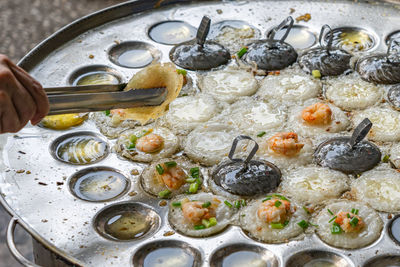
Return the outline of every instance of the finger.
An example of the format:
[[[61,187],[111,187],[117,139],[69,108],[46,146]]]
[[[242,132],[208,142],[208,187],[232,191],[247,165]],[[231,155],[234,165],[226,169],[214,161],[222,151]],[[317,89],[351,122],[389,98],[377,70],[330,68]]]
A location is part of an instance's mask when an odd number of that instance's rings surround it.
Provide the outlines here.
[[[6,92],[0,91],[0,97],[1,119],[1,131],[2,133],[13,132],[18,132],[25,125],[20,122],[18,114],[14,106],[10,97]]]
[[[12,103],[13,103],[19,117],[20,122],[24,124],[26,124],[36,113],[36,105],[33,98],[32,97],[28,91],[15,79],[14,83],[14,87],[12,91],[11,92],[11,97]]]
[[[36,105],[36,113],[32,116],[31,121],[34,125],[38,123],[49,111],[49,104],[47,96],[45,92],[39,82],[38,82],[22,69],[17,66],[11,62],[9,66],[12,71],[17,79],[28,91],[32,97]]]

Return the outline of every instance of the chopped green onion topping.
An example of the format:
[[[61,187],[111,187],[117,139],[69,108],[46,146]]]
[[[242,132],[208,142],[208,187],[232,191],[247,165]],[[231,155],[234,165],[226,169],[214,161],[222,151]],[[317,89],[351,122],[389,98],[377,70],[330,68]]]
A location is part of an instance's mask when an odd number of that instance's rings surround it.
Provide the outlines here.
[[[215,217],[211,217],[209,220],[210,226],[214,226],[217,225],[217,221]]]
[[[280,201],[276,201],[274,205],[276,206],[274,207],[277,207],[281,206],[282,202]]]
[[[206,228],[206,226],[202,225],[195,225],[194,228],[196,230],[201,230]]]
[[[182,203],[181,205],[181,202],[173,202],[172,205],[174,207],[181,207]]]
[[[200,185],[202,184],[202,183],[201,179],[197,178],[196,180],[195,178],[195,182]]]
[[[309,223],[304,220],[301,221],[297,223],[301,228],[306,229],[309,227]]]
[[[339,224],[335,223],[333,223],[333,225],[331,229],[331,233],[334,234],[341,234],[343,230],[342,229]]]
[[[210,226],[210,224],[208,220],[206,219],[202,219],[202,225],[203,225],[207,228],[211,227]]]
[[[284,228],[284,224],[280,223],[271,223],[271,228],[274,229],[283,229]]]
[[[187,71],[183,69],[178,69],[175,71],[179,74],[181,74],[185,76],[187,75]]]
[[[309,223],[308,221],[309,225],[316,227],[318,227],[318,225],[314,224],[313,225],[310,221]]]
[[[163,167],[159,164],[157,166],[156,164],[156,169],[159,174],[161,175],[165,172],[164,171]]]
[[[390,156],[391,155],[385,155],[382,160],[382,162],[387,163],[389,162]]]
[[[174,161],[169,161],[171,162],[166,162],[164,163],[167,168],[169,168],[177,166],[177,163]]]
[[[356,214],[354,215],[358,215],[359,210],[358,209],[354,209],[354,207],[351,211],[351,213]]]
[[[241,204],[242,207],[246,206],[247,204],[245,199],[242,199]]]
[[[171,191],[167,189],[168,190],[164,190],[158,193],[158,196],[161,198],[165,198],[169,196],[172,192]]]
[[[203,209],[204,208],[209,208],[207,207],[211,206],[211,203],[212,202],[208,201],[202,204]]]
[[[327,209],[330,214],[333,215],[334,215],[332,211],[329,209]]]
[[[134,149],[136,145],[132,143],[131,144],[130,143],[128,147],[127,145],[127,149],[130,149],[128,150],[133,149]]]
[[[282,200],[288,201],[290,200],[285,197],[281,195],[277,194],[273,194],[273,196],[278,198]]]
[[[353,225],[351,226],[356,227],[359,221],[360,220],[356,217],[353,217],[350,221],[350,225]]]
[[[234,204],[235,208],[239,209],[241,207],[241,203],[238,199],[238,201],[235,201]]]
[[[130,138],[130,142],[134,144],[136,144],[136,142],[138,138],[136,135],[131,135]]]
[[[192,193],[197,193],[197,192],[199,188],[199,184],[197,183],[192,183],[191,185],[190,183],[189,192]]]
[[[258,132],[257,137],[261,137],[265,135],[266,133],[267,132],[263,131],[259,133]]]
[[[336,216],[335,216],[329,220],[329,224],[330,223],[336,219],[338,217]]]
[[[272,197],[268,196],[270,197],[267,197],[261,201],[264,202],[272,199]]]
[[[196,182],[196,179],[194,178],[187,178],[186,181],[188,183],[192,183]]]
[[[351,218],[350,214],[349,213],[345,214],[347,215],[347,218]]]
[[[199,178],[199,174],[200,172],[199,167],[193,167],[195,168],[191,168],[190,171],[190,175],[194,178]]]
[[[307,207],[304,206],[302,207],[307,214],[310,214],[310,212],[307,208]]]
[[[232,204],[228,201],[226,200],[225,199],[224,204],[230,208],[232,208]]]
[[[108,110],[104,111],[104,112],[106,116],[110,116],[111,114],[110,110]]]
[[[287,226],[289,224],[289,220],[288,220],[284,222],[284,226]]]
[[[312,70],[312,76],[315,78],[321,78],[322,75],[321,74],[319,70]]]
[[[248,50],[247,47],[243,47],[242,49],[237,52],[237,56],[240,58],[246,53],[247,53]]]

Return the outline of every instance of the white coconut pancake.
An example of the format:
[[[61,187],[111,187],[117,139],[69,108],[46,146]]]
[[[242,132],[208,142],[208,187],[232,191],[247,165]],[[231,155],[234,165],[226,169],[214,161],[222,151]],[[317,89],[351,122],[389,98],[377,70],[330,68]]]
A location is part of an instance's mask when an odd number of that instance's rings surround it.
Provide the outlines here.
[[[177,134],[185,135],[187,134],[196,127],[205,123],[212,118],[220,113],[222,109],[222,105],[218,104],[212,96],[203,94],[199,94],[195,96],[187,96],[181,97],[175,100],[169,105],[169,109],[168,113],[164,116],[166,126]]]
[[[186,138],[184,142],[184,151],[187,156],[191,159],[202,164],[207,166],[211,166],[217,164],[228,155],[234,139],[237,135],[235,130],[232,126],[216,123],[211,123],[198,127],[189,134]]]
[[[358,125],[363,119],[368,118],[373,124],[373,125],[368,135],[369,140],[387,142],[400,141],[400,112],[393,110],[389,108],[376,107],[372,107],[362,111],[355,112],[352,119],[354,126]]]
[[[294,155],[287,155],[276,153],[269,145],[269,139],[277,133],[270,133],[256,139],[259,145],[259,149],[257,152],[257,157],[271,162],[278,166],[282,170],[280,171],[285,171],[289,169],[310,164],[313,158],[312,156],[314,151],[312,141],[308,138],[304,138],[298,135],[298,143],[304,146]]]
[[[138,127],[134,129],[122,132],[117,141],[115,147],[115,151],[122,156],[133,161],[146,162],[150,162],[154,160],[169,157],[175,153],[179,148],[179,139],[173,132],[166,128],[162,127]]]
[[[323,208],[314,219],[313,222],[318,225],[317,230],[318,236],[325,242],[330,245],[341,248],[350,249],[355,249],[364,247],[372,243],[378,239],[381,234],[383,223],[379,215],[376,211],[362,203],[358,202],[342,200],[343,201],[337,201],[330,204]],[[358,210],[357,215],[361,218],[365,225],[359,232],[346,232],[342,231],[341,233],[332,234],[333,223],[335,222],[334,216],[336,216],[340,212],[350,213],[353,209]]]
[[[182,234],[194,237],[206,237],[220,232],[226,228],[234,219],[236,209],[232,207],[228,207],[224,202],[229,200],[225,198],[207,193],[201,193],[194,195],[180,195],[170,201],[168,218],[171,225]],[[208,208],[213,210],[216,221],[216,225],[208,227],[202,227],[205,229],[195,229],[195,227],[203,224],[200,222],[194,223],[186,218],[183,213],[184,203],[198,201],[202,204],[206,204],[208,201],[210,205]]]
[[[316,97],[321,93],[322,89],[321,81],[294,68],[288,68],[288,69],[281,71],[279,75],[269,75],[261,81],[261,85],[257,93],[258,97],[266,101],[274,102],[276,101],[287,106],[291,106],[295,103],[300,103],[308,99]]]
[[[380,211],[389,212],[400,212],[400,173],[393,169],[388,168],[381,170],[372,170],[368,172],[364,173],[357,179],[351,184],[352,192],[357,200],[366,202],[375,209]]]
[[[295,106],[290,109],[289,114],[289,120],[288,127],[292,129],[299,134],[303,136],[307,136],[311,137],[324,135],[328,135],[331,133],[336,133],[347,130],[350,125],[350,121],[345,112],[344,112],[339,108],[332,104],[322,101],[318,99],[310,99],[305,102],[303,106]],[[320,103],[328,106],[331,112],[330,118],[330,122],[321,125],[310,123],[303,119],[303,110],[313,107],[316,103]],[[304,116],[308,118],[306,113]],[[319,114],[315,114],[315,118]]]
[[[285,107],[275,107],[268,103],[257,101],[249,97],[245,97],[231,105],[224,114],[221,115],[219,119],[225,121],[229,124],[231,124],[239,129],[241,133],[252,135],[256,135],[263,131],[267,132],[278,131],[284,127],[287,115]]]
[[[120,134],[122,132],[126,130],[140,126],[140,124],[138,121],[127,119],[129,120],[124,120],[121,116],[112,114],[113,113],[107,114],[104,112],[94,112],[90,114],[90,118],[94,121],[96,125],[99,129],[101,133],[110,138],[117,138]]]
[[[211,72],[206,73],[208,74],[200,75],[198,77],[199,87],[202,92],[207,93],[215,97],[217,100],[232,103],[239,97],[244,96],[251,96],[257,91],[258,87],[258,83],[254,76],[250,73],[243,70],[228,69]]]
[[[326,81],[325,94],[326,98],[331,101],[337,106],[345,110],[349,110],[364,109],[375,104],[380,102],[383,95],[383,91],[380,87],[373,84],[365,81],[360,78],[357,74],[352,74],[350,75],[342,75],[338,77],[328,77]]]
[[[238,27],[226,25],[220,29],[220,31],[213,40],[227,48],[233,53],[236,53],[244,46],[249,42],[257,37],[258,34],[256,30],[251,27],[247,25],[241,25]]]
[[[155,161],[144,169],[140,177],[141,185],[146,192],[154,196],[164,198],[171,198],[179,194],[182,194],[188,191],[192,183],[199,183],[197,191],[201,189],[203,178],[201,168],[184,158],[174,159],[167,158]],[[196,175],[196,170],[198,170]]]
[[[394,164],[396,168],[400,169],[400,143],[395,143],[397,144],[393,144],[393,145],[390,149],[389,156],[390,154],[390,161]]]
[[[319,204],[324,201],[340,197],[342,193],[350,189],[350,179],[346,174],[326,168],[314,166],[307,166],[305,167],[301,167],[290,171],[284,178],[281,184],[282,193],[303,204]]]
[[[258,210],[266,198],[262,198],[254,201],[250,203],[240,211],[239,217],[239,221],[242,228],[248,232],[251,237],[259,241],[267,243],[280,243],[287,242],[287,240],[300,236],[304,231],[304,229],[298,225],[299,222],[308,220],[308,216],[305,210],[292,201],[289,200],[291,205],[292,213],[287,222],[287,225],[280,229],[274,229],[272,224],[268,223],[259,217]]]

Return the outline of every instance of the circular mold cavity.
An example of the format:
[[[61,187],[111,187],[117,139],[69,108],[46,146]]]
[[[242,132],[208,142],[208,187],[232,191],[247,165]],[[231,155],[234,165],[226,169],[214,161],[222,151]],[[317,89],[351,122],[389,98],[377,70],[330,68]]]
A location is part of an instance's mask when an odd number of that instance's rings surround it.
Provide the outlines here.
[[[322,267],[320,266],[329,267],[351,267],[353,266],[347,259],[340,255],[333,252],[328,251],[316,250],[310,250],[301,252],[300,252],[290,257],[285,266],[290,267]]]
[[[126,176],[117,170],[107,167],[94,167],[81,170],[75,173],[70,179],[69,184],[70,190],[77,198],[88,201],[95,202],[103,202],[115,199],[126,193],[129,187],[130,183]]]
[[[110,150],[108,143],[102,138],[98,135],[94,133],[85,131],[83,132],[76,132],[63,135],[55,139],[50,146],[50,153],[55,159],[65,163],[76,165],[86,165],[95,163],[100,161],[103,159],[109,154]]]
[[[366,262],[363,266],[364,267],[396,267],[400,266],[400,256],[398,255],[382,255],[384,256],[379,256],[372,259]]]
[[[392,43],[392,49],[394,49],[398,52],[400,52],[400,31],[396,31],[388,35],[385,40],[386,45],[389,46],[391,41],[393,40],[398,42],[398,44],[394,43]]]
[[[173,45],[189,41],[195,38],[197,29],[191,25],[183,21],[164,21],[156,24],[152,26],[149,30],[148,34],[151,39],[156,42],[162,44],[169,45]]]
[[[201,256],[200,252],[196,249],[192,247],[187,243],[175,240],[163,240],[165,241],[160,241],[149,243],[140,248],[133,256],[133,265],[136,266],[148,267],[159,266],[174,266],[179,267],[183,266],[188,267],[198,267],[202,265]]]
[[[122,80],[121,75],[114,69],[104,65],[91,65],[89,66],[85,66],[76,70],[70,75],[68,80],[69,84],[76,86],[77,85],[85,85],[108,84],[119,84]]]
[[[155,61],[159,61],[161,56],[161,52],[151,45],[147,43],[134,41],[128,41],[112,46],[109,51],[109,57],[110,61],[119,66],[126,68],[142,68],[150,64]]]
[[[279,266],[279,262],[276,256],[270,251],[261,247],[255,245],[243,244],[234,244],[220,249],[213,254],[210,259],[210,267],[239,267],[244,266],[251,267],[256,266],[277,267]]]
[[[388,225],[388,229],[389,235],[394,242],[398,245],[400,245],[400,215],[398,215],[392,219]],[[399,263],[400,265],[400,260]]]
[[[109,206],[100,211],[95,217],[94,222],[94,227],[100,235],[107,239],[117,241],[132,241],[147,237],[155,232],[159,228],[160,218],[158,214],[150,208],[140,203],[130,202],[123,202]]]
[[[355,27],[339,27],[341,28],[336,28],[332,30],[333,37],[332,46],[334,46],[345,50],[348,52],[362,52],[370,50],[375,47],[377,38],[371,33],[364,29]],[[327,33],[323,39],[325,44],[327,44],[329,37]]]
[[[311,47],[316,43],[317,39],[316,34],[309,29],[308,27],[300,25],[294,25],[291,30],[285,41],[285,42],[290,44],[291,45],[296,49],[305,49]],[[275,39],[281,39],[285,33],[287,29],[287,27],[285,27],[275,33]],[[271,29],[266,36],[268,37],[271,35],[272,31]]]

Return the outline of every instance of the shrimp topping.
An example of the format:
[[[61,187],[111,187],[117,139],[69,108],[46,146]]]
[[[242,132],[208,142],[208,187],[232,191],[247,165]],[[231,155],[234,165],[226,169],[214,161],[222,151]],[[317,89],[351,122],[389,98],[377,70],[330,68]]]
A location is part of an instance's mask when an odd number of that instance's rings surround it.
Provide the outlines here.
[[[339,212],[336,216],[335,223],[336,223],[340,226],[343,231],[347,233],[354,232],[358,232],[364,228],[365,224],[361,218],[357,215],[350,212]]]
[[[298,142],[298,136],[296,133],[292,132],[280,132],[282,133],[278,133],[271,137],[268,141],[268,148],[278,154],[286,156],[294,156],[299,153],[302,148],[303,148],[304,144]]]
[[[182,168],[178,166],[168,167],[165,163],[161,163],[163,164],[160,164],[164,171],[161,175],[156,171],[155,170],[155,175],[157,175],[169,189],[173,189],[175,190],[179,189],[182,185],[186,183],[186,179],[188,176]]]
[[[289,201],[280,199],[270,199],[270,200],[263,201],[258,209],[258,210],[257,214],[260,219],[268,223],[285,223],[289,218],[289,217],[292,213],[291,209],[291,205]]]
[[[332,119],[332,111],[328,105],[323,103],[316,103],[312,105],[305,108],[302,112],[302,117],[305,122],[311,125],[320,126],[324,125],[328,125],[331,123]]]
[[[215,217],[215,210],[210,206],[207,208],[203,207],[204,202],[198,201],[190,201],[192,202],[187,202],[182,204],[182,212],[185,219],[190,222],[194,224],[201,224],[202,220],[205,219],[209,219],[213,217]]]
[[[162,148],[164,143],[164,139],[160,136],[152,133],[139,138],[136,143],[136,148],[141,151],[147,153],[154,153],[160,151]]]

